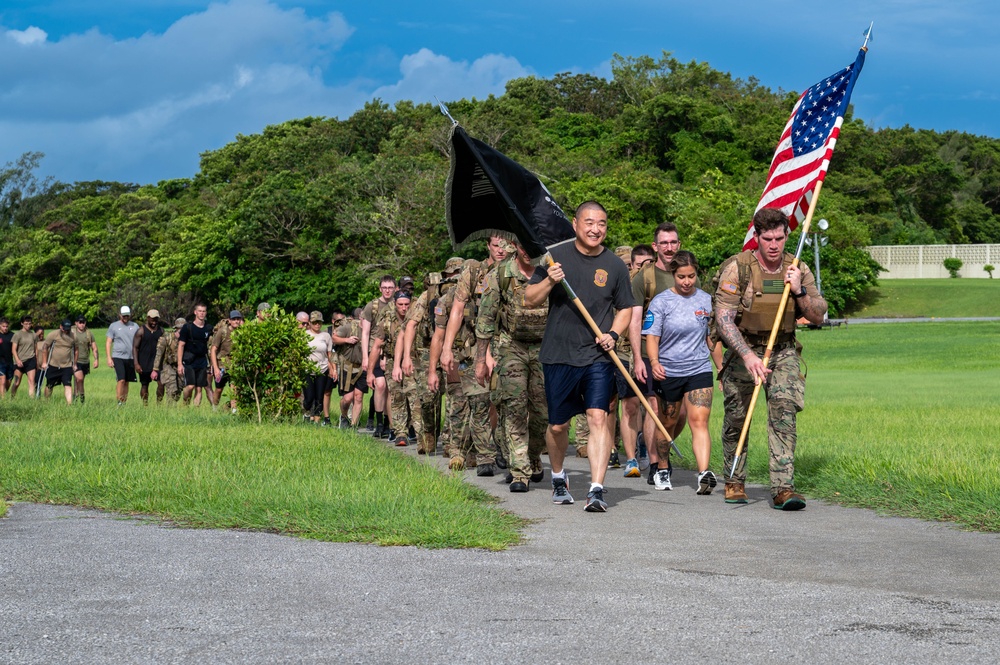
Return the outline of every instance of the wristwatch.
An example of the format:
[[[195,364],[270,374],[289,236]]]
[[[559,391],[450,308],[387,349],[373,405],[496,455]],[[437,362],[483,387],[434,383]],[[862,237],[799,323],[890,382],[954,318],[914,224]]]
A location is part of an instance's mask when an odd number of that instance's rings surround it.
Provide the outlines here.
[[[794,298],[798,298],[807,295],[807,292],[804,286],[800,286],[800,291],[794,294],[793,296]]]

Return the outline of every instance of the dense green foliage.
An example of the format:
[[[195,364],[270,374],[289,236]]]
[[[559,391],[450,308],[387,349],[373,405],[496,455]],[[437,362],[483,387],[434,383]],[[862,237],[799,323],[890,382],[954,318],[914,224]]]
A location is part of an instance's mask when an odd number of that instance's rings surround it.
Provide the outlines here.
[[[302,389],[304,377],[309,373],[309,349],[306,337],[293,315],[284,313],[279,307],[272,306],[265,319],[253,321],[234,330],[232,336],[232,351],[229,370],[232,388],[239,413],[252,418],[258,422],[290,419],[299,415],[301,406],[298,396]]]
[[[11,317],[27,311],[48,325],[68,314],[83,313],[99,321],[111,320],[121,301],[141,310],[154,305],[166,316],[186,313],[195,299],[205,299],[219,313],[268,299],[308,310],[350,309],[375,295],[379,275],[436,271],[451,253],[444,218],[449,122],[434,106],[400,102],[393,109],[375,99],[345,121],[311,117],[285,122],[203,154],[195,176],[146,186],[102,182],[38,183],[31,175],[40,155],[30,154],[0,172],[0,270],[8,281],[0,297],[0,311]],[[649,242],[654,225],[667,219],[678,224],[685,247],[695,252],[707,273],[737,250],[763,185],[774,147],[796,96],[734,78],[703,63],[681,63],[666,53],[661,57],[614,57],[612,81],[585,74],[511,80],[503,96],[449,102],[450,112],[470,132],[536,172],[567,211],[588,197],[602,201],[611,211],[610,246]],[[875,281],[877,266],[860,248],[869,244],[1000,242],[1000,141],[953,132],[940,133],[909,128],[873,130],[859,120],[847,118],[817,212],[831,221],[830,244],[822,249],[824,291],[837,315]]]

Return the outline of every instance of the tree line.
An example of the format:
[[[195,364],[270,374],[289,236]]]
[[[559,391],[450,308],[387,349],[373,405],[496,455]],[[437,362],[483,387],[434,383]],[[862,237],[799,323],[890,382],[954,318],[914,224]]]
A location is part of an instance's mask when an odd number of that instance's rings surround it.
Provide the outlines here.
[[[375,296],[380,275],[422,274],[440,268],[451,254],[444,216],[450,122],[434,105],[372,101],[347,119],[308,117],[284,122],[202,154],[196,175],[149,185],[96,181],[67,184],[35,177],[41,154],[29,153],[0,169],[0,272],[3,282],[0,311],[9,316],[31,312],[37,321],[51,326],[68,314],[83,314],[95,321],[111,321],[121,302],[180,314],[202,299],[219,313],[267,301],[305,310],[348,310]],[[558,74],[549,79],[530,77],[511,80],[502,96],[446,102],[449,111],[470,132],[536,172],[566,211],[587,198],[601,201],[610,212],[609,246],[647,243],[657,222],[675,221],[685,247],[696,254],[708,273],[738,249],[762,188],[776,142],[798,93],[767,89],[752,78],[741,81],[702,62],[682,63],[665,51],[660,58],[614,56],[611,80],[587,74]],[[910,128],[874,130],[848,114],[816,214],[830,220],[829,245],[822,247],[823,285],[833,315],[844,313],[877,278],[878,265],[861,249],[868,244],[1000,243],[1000,141],[994,138]]]

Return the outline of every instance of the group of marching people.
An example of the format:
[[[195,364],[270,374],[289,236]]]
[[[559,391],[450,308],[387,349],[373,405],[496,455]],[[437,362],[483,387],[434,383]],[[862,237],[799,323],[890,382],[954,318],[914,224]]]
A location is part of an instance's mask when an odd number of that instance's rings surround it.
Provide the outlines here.
[[[672,490],[670,453],[674,438],[687,425],[691,430],[698,494],[709,495],[719,482],[710,465],[709,415],[717,382],[726,406],[722,437],[726,469],[725,502],[746,504],[745,455],[736,456],[737,445],[753,388],[760,383],[767,397],[772,501],[775,509],[803,509],[806,500],[793,490],[795,415],[803,406],[804,381],[798,369],[795,333],[797,316],[821,324],[826,307],[806,266],[798,266],[784,250],[789,231],[787,218],[778,210],[764,209],[755,216],[756,250],[743,252],[722,263],[710,294],[700,288],[698,258],[682,249],[676,226],[667,222],[655,227],[652,244],[606,250],[607,212],[593,200],[578,207],[573,223],[576,239],[550,248],[551,265],[537,267],[521,245],[497,234],[487,239],[488,257],[482,261],[452,257],[441,272],[428,275],[418,296],[411,278],[382,277],[379,296],[359,312],[361,336],[339,337],[341,342],[357,341],[361,363],[354,368],[372,390],[367,430],[400,446],[416,443],[418,454],[435,454],[440,439],[451,469],[475,468],[480,477],[505,468],[510,492],[525,492],[545,478],[540,455],[549,455],[553,501],[561,506],[574,503],[563,466],[574,418],[578,456],[589,458],[591,481],[585,506],[588,512],[606,511],[604,479],[608,469],[622,466],[617,441],[623,445],[625,477],[639,478],[648,459],[648,483],[659,490]],[[791,296],[766,365],[767,340],[786,283]],[[342,425],[357,425],[361,400],[353,419],[342,419]],[[558,285],[566,280],[574,294]],[[441,396],[447,397],[442,419]]]

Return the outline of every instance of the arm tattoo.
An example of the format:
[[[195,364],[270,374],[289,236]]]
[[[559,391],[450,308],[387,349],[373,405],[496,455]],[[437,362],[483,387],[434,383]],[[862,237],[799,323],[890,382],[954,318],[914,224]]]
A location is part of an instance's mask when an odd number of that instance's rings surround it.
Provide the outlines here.
[[[717,324],[720,335],[727,347],[731,349],[741,358],[752,352],[748,344],[747,344],[735,323],[737,312],[736,310],[726,309],[720,308],[717,313]]]
[[[475,361],[478,365],[480,362],[485,363],[487,355],[487,351],[490,343],[489,339],[479,338],[477,339],[476,348]]]
[[[827,303],[823,298],[806,295],[796,300],[796,309],[806,318],[811,322],[818,325],[822,323],[825,314],[827,310]]]

